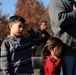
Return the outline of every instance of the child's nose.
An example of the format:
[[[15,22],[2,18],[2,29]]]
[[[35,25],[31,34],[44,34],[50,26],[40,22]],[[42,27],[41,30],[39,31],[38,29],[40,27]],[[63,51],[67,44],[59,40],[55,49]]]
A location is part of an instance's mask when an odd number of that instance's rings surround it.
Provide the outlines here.
[[[20,28],[20,30],[23,30],[23,28]]]

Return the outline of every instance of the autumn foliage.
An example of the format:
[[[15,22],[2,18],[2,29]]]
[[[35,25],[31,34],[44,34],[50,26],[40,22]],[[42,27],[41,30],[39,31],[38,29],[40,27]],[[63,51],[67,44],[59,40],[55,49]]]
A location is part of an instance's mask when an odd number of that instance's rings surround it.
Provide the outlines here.
[[[39,26],[41,21],[47,21],[47,24],[49,20],[48,13],[48,9],[44,7],[43,2],[42,4],[41,0],[18,0],[17,4],[16,5],[15,15],[20,15],[25,18],[27,22],[28,22],[32,25],[35,30],[38,29]]]
[[[8,25],[8,23],[7,16],[0,16],[0,40],[5,38],[9,32]]]

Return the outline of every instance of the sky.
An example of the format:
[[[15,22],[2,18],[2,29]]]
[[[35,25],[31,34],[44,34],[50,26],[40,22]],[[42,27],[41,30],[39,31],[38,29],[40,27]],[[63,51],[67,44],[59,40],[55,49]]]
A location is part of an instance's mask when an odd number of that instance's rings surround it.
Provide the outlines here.
[[[13,16],[15,11],[15,6],[17,2],[17,0],[0,0],[0,3],[2,3],[1,7],[0,5],[0,10],[2,10],[2,15],[3,15],[6,14],[4,15],[9,14],[11,16]],[[46,6],[50,3],[50,0],[42,0],[42,1],[45,7]]]

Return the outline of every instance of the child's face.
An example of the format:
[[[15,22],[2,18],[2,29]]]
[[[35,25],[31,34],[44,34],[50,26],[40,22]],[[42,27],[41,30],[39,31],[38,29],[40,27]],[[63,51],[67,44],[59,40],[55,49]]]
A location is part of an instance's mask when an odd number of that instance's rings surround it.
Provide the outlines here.
[[[62,52],[62,46],[58,47],[55,47],[53,51],[54,55],[56,56],[60,56]]]
[[[21,35],[24,27],[23,23],[19,22],[21,21],[17,21],[13,23],[9,23],[11,24],[9,26],[11,31],[10,35],[15,36],[13,37],[17,37]]]

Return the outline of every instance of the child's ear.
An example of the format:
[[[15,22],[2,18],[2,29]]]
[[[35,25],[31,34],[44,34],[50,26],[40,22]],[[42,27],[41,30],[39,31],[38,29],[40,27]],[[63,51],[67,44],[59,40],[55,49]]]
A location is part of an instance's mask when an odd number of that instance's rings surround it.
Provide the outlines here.
[[[9,26],[9,28],[12,28],[12,23],[10,23]]]

